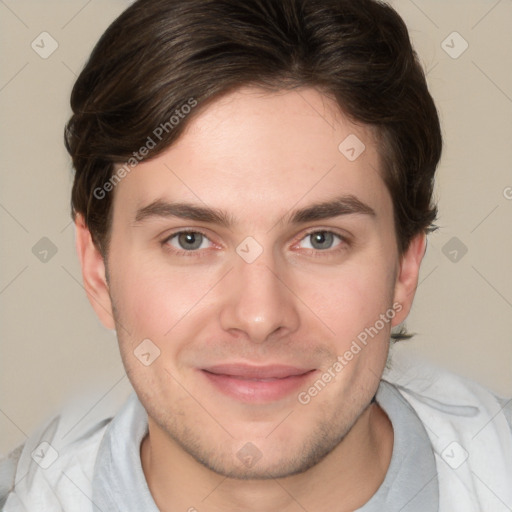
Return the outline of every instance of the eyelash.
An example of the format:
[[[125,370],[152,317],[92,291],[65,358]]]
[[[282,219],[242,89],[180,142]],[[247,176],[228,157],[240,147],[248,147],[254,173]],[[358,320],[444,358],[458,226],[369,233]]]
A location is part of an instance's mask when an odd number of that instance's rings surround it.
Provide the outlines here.
[[[177,249],[169,245],[170,240],[182,234],[201,234],[206,238],[212,243],[207,234],[199,229],[192,230],[184,230],[178,231],[165,238],[162,242],[162,246],[168,251],[174,255],[181,256],[186,256],[205,257],[205,251],[196,250],[188,251]]]
[[[296,245],[309,236],[316,233],[331,233],[340,240],[340,243],[332,249],[320,250],[310,249],[306,249],[311,256],[316,257],[321,257],[325,255],[331,255],[345,249],[351,245],[349,239],[345,236],[331,230],[317,228],[305,233],[294,245]],[[175,247],[170,248],[169,241],[181,234],[200,234],[212,243],[208,235],[199,229],[192,230],[183,230],[175,232],[162,240],[161,245],[174,255],[179,256],[185,256],[204,257],[206,255],[204,250],[191,250],[187,251],[174,248]]]
[[[305,239],[313,234],[318,233],[329,233],[333,235],[339,239],[339,244],[332,248],[323,250],[313,249],[304,249],[308,254],[309,256],[316,257],[323,257],[332,256],[333,254],[337,254],[347,249],[351,245],[349,240],[347,236],[343,235],[332,230],[315,228],[307,232],[300,238],[298,242],[293,245],[296,245]]]

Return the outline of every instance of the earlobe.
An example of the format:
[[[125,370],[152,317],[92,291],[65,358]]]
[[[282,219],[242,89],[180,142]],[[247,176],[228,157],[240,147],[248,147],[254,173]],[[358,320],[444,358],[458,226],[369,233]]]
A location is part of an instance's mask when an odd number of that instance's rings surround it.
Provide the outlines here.
[[[113,318],[112,307],[106,275],[105,266],[103,257],[93,241],[89,230],[86,225],[82,215],[77,214],[75,218],[76,238],[76,247],[81,266],[84,286],[89,300],[93,308],[104,326],[109,329],[115,329],[115,323]]]
[[[423,232],[413,238],[410,243],[408,248],[402,256],[395,286],[394,303],[400,304],[401,308],[393,320],[392,325],[395,326],[403,322],[409,313],[412,305],[418,283],[418,279],[421,263],[426,251],[426,236]]]

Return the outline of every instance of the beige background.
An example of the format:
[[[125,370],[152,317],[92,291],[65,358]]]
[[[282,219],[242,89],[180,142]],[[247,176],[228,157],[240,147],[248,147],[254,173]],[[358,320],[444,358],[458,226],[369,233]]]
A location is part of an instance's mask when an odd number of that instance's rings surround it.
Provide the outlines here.
[[[63,126],[69,115],[69,94],[74,81],[92,47],[111,20],[130,3],[125,0],[0,0],[0,35],[2,47],[0,62],[1,153],[0,226],[2,232],[0,275],[1,334],[0,391],[0,455],[22,442],[33,429],[66,403],[75,403],[75,419],[69,428],[75,428],[92,415],[115,409],[131,390],[118,355],[115,336],[101,327],[85,297],[74,247],[74,233],[68,210],[72,171],[62,143]],[[441,114],[446,146],[437,181],[441,229],[431,237],[414,308],[407,325],[418,335],[399,350],[416,352],[459,373],[474,378],[500,394],[512,396],[512,74],[511,70],[512,34],[512,2],[491,0],[399,0],[392,2],[408,23],[415,46],[427,71],[430,86]],[[30,45],[45,30],[58,42],[58,49],[46,59],[41,58]],[[42,237],[48,237],[58,252],[43,263],[31,251]],[[451,34],[456,30],[470,46],[456,59],[447,54],[441,44],[454,55],[463,48],[463,40]],[[455,236],[460,248],[445,244]],[[467,246],[467,253],[461,257],[460,244]]]

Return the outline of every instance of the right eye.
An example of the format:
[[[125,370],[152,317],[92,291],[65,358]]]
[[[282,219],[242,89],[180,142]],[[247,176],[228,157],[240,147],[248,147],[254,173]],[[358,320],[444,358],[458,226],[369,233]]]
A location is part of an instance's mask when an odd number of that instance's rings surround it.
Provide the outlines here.
[[[180,231],[169,236],[163,243],[171,246],[176,249],[178,253],[189,252],[196,252],[200,249],[206,249],[211,242],[203,233],[196,231]]]

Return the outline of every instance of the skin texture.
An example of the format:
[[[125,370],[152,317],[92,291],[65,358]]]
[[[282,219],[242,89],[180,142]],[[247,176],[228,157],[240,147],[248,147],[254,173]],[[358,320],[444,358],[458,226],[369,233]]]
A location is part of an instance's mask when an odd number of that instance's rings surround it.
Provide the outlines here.
[[[149,434],[141,445],[141,461],[152,494],[161,511],[197,509],[201,511],[350,510],[361,506],[379,489],[389,465],[394,435],[389,419],[376,403],[372,403],[388,355],[390,329],[404,320],[410,309],[426,244],[423,233],[415,237],[404,255],[398,255],[391,198],[380,175],[380,161],[371,128],[353,124],[332,101],[313,88],[270,93],[246,87],[217,100],[193,118],[181,138],[158,157],[141,163],[115,187],[111,241],[106,267],[80,215],[76,217],[77,246],[89,299],[104,325],[117,331],[122,359],[133,386],[149,415]],[[312,370],[297,389],[276,399],[237,399],[218,390],[202,369],[227,362],[255,365],[282,364]],[[396,304],[394,316],[306,406],[297,401],[298,392],[308,390],[350,347],[355,338]],[[156,200],[222,209],[232,221],[230,225],[152,214],[137,221],[137,213]],[[375,214],[351,213],[300,223],[289,223],[293,211],[347,195],[372,208]],[[366,146],[357,160],[349,161],[337,147],[348,135],[356,135]],[[160,355],[147,367],[133,353],[145,338],[160,350]],[[183,249],[176,231],[201,231],[205,236],[194,251]],[[253,256],[258,246],[264,251],[250,264],[236,250],[248,236],[258,242],[240,246]],[[336,235],[320,247],[311,232],[330,232]]]

